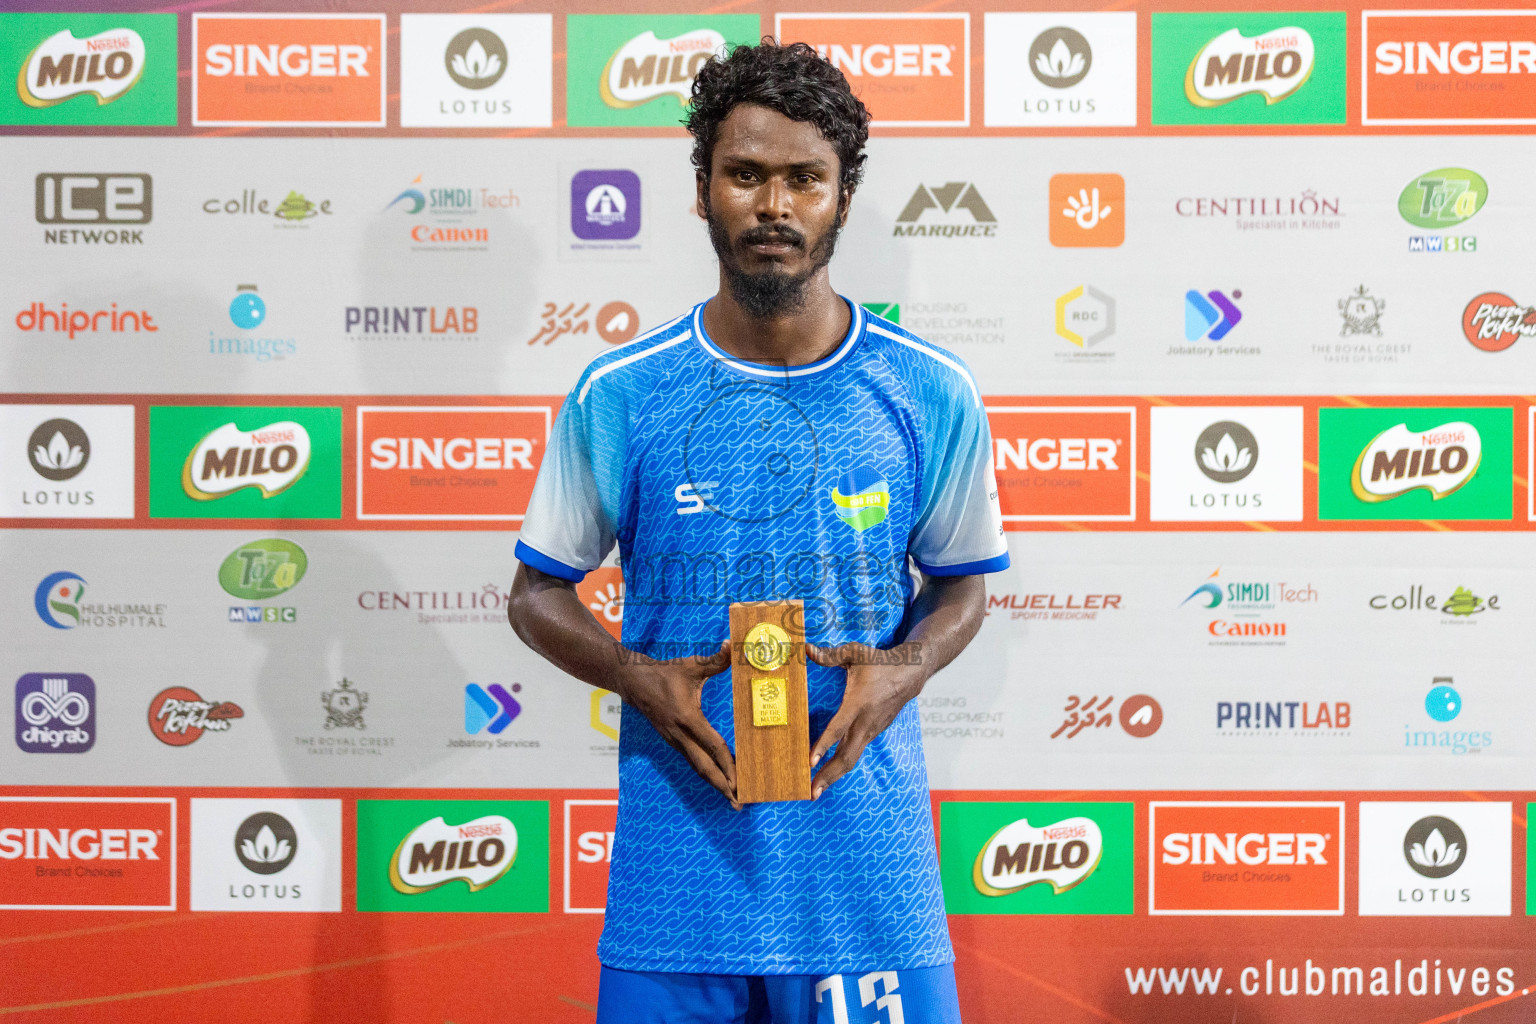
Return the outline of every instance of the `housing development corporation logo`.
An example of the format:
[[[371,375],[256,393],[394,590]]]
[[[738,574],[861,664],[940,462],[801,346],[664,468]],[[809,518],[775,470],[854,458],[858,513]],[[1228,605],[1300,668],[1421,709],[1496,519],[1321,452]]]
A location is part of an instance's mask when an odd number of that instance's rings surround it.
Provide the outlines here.
[[[405,14],[400,15],[401,125],[408,127],[547,127],[551,124],[552,78],[551,74],[553,17],[548,14]]]
[[[18,748],[27,753],[84,753],[93,747],[96,737],[96,687],[91,677],[80,673],[27,673],[19,678],[15,687],[15,737]]]
[[[1474,297],[1465,307],[1462,318],[1462,329],[1468,341],[1477,348],[1489,352],[1503,351],[1523,337],[1536,337],[1536,307],[1520,304],[1502,292],[1485,292]]]
[[[993,442],[992,463],[997,482],[1001,514],[1005,522],[1042,521],[1135,520],[1136,413],[1133,407],[1033,406],[990,406],[987,410]]]
[[[987,126],[1127,126],[1136,124],[1137,81],[1136,26],[1134,12],[989,12],[985,13],[985,122]]]
[[[417,911],[542,912],[548,910],[548,803],[541,801],[366,801],[359,801],[357,831],[358,909],[364,911]]]
[[[675,125],[690,99],[693,79],[706,60],[730,46],[756,42],[760,33],[757,15],[568,15],[565,34],[568,42],[567,121],[571,126]]]
[[[1536,13],[1529,10],[1483,10],[1367,11],[1362,12],[1362,123],[1366,125],[1507,125],[1536,123]]]
[[[12,125],[175,125],[177,31],[175,14],[0,13],[0,73],[15,85],[0,93],[0,123]]]
[[[1361,801],[1359,808],[1359,912],[1361,916],[1506,916],[1511,912],[1512,804],[1505,802],[1411,802]]]

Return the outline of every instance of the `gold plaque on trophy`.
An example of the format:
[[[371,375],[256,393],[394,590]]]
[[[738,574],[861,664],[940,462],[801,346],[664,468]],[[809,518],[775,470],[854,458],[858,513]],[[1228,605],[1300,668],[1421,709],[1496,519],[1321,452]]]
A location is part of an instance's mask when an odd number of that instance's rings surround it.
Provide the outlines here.
[[[737,791],[741,803],[810,799],[811,793],[809,715],[803,627],[802,601],[737,602],[730,607]]]

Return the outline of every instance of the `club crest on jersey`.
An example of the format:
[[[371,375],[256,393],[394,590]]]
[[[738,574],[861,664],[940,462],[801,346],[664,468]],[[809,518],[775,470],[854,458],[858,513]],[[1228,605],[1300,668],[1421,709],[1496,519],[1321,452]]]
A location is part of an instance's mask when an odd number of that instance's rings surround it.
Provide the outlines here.
[[[887,516],[889,501],[888,485],[881,473],[869,466],[862,466],[845,474],[830,494],[837,516],[856,531],[861,532],[884,521]]]

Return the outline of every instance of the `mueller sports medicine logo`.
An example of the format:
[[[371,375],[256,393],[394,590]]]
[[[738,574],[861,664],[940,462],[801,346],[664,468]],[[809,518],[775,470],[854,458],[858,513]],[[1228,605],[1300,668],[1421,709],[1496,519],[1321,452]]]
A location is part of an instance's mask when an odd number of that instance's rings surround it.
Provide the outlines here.
[[[317,14],[308,15],[193,13],[192,124],[196,125],[309,126],[383,126],[385,122],[385,15]]]
[[[1462,319],[1462,328],[1467,340],[1478,349],[1491,352],[1503,351],[1523,337],[1536,337],[1536,307],[1520,304],[1502,292],[1486,292],[1474,297],[1465,308]]]
[[[201,501],[215,500],[247,487],[258,489],[263,498],[273,497],[293,486],[308,469],[311,455],[311,440],[308,432],[300,423],[281,420],[250,431],[241,430],[234,422],[228,422],[207,434],[194,446],[182,469],[181,484],[187,497]]]
[[[1362,124],[1468,125],[1536,124],[1536,12],[1529,10],[1486,10],[1368,11],[1362,12]]]
[[[1281,802],[1221,803],[1153,801],[1150,805],[1150,875],[1149,914],[1158,915],[1343,915],[1344,809],[1343,803]]]
[[[26,753],[83,753],[91,749],[96,739],[96,687],[91,677],[78,673],[27,673],[16,682],[15,730],[17,747]]]
[[[965,126],[969,124],[969,15],[964,13],[890,14],[795,14],[778,14],[775,35],[783,42],[806,42],[844,74],[857,95],[866,104],[876,125],[907,126]]]
[[[1035,884],[1048,884],[1054,893],[1060,894],[1082,883],[1096,870],[1103,854],[1104,838],[1098,823],[1089,817],[1073,817],[1042,826],[1032,826],[1027,817],[1006,825],[992,836],[977,855],[972,872],[972,881],[977,891],[987,896],[1004,896]]]
[[[995,237],[998,229],[997,219],[972,182],[948,182],[941,186],[919,185],[896,218],[892,236],[965,237]]]
[[[1473,478],[1481,462],[1483,440],[1474,425],[1453,420],[1422,431],[1411,431],[1402,422],[1380,433],[1368,443],[1357,458],[1351,478],[1351,487],[1357,499],[1368,502],[1386,501],[1416,489],[1426,489],[1436,501],[1456,492]]]
[[[176,801],[172,798],[46,798],[7,796],[0,800],[0,909],[123,910],[176,910]]]
[[[441,815],[415,827],[401,840],[389,862],[389,882],[398,893],[412,895],[426,892],[454,881],[464,881],[471,893],[485,889],[503,877],[515,862],[518,851],[518,832],[512,821],[502,815],[486,815],[458,825],[448,825]]]
[[[1305,29],[1287,25],[1249,38],[1236,28],[1224,32],[1203,46],[1192,60],[1186,73],[1184,86],[1187,99],[1198,107],[1216,107],[1250,94],[1261,94],[1268,105],[1281,102],[1302,87],[1311,75],[1316,58],[1313,39]]]
[[[118,99],[138,82],[146,63],[146,46],[142,35],[129,28],[113,28],[78,40],[70,30],[58,32],[48,37],[27,56],[17,80],[18,95],[23,102],[32,107],[48,107],[82,95],[94,96],[98,105],[104,105]]]
[[[44,241],[49,244],[77,245],[81,244],[136,245],[143,243],[143,231],[137,227],[151,222],[153,210],[153,184],[151,175],[136,173],[49,172],[35,177],[35,219],[39,224],[69,226],[44,230]]]
[[[992,406],[987,409],[993,442],[993,466],[997,481],[1000,507],[1005,523],[1039,520],[1133,520],[1135,516],[1135,409],[1128,407]]]

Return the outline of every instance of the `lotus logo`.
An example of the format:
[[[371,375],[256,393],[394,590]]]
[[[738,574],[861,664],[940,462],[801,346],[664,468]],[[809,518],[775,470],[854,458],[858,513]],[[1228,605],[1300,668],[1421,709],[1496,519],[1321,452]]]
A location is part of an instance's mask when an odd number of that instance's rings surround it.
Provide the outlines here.
[[[1091,47],[1084,35],[1071,28],[1060,26],[1048,29],[1037,36],[1030,48],[1028,59],[1031,71],[1042,84],[1050,88],[1063,89],[1077,84],[1088,74],[1092,63]]]
[[[290,822],[280,815],[270,812],[261,812],[246,818],[235,832],[234,841],[236,856],[245,867],[256,874],[269,875],[281,872],[292,862],[297,853],[298,841],[296,833]]]
[[[1357,457],[1351,475],[1351,488],[1357,499],[1368,502],[1382,502],[1420,488],[1430,491],[1433,499],[1438,500],[1457,491],[1473,478],[1479,466],[1482,452],[1480,434],[1472,424],[1457,420],[1423,431],[1411,431],[1402,422],[1377,435]]]
[[[51,419],[41,424],[32,432],[27,444],[28,457],[33,469],[48,480],[59,481],[71,479],[82,471],[89,459],[91,450],[88,436],[80,426],[69,419]]]
[[[1258,447],[1255,437],[1246,427],[1233,421],[1220,421],[1205,428],[1196,440],[1195,451],[1197,465],[1206,477],[1218,483],[1235,483],[1247,477],[1258,464]]]
[[[1088,817],[1072,817],[1044,827],[1032,827],[1027,818],[1015,821],[996,832],[985,844],[974,862],[972,880],[977,890],[985,896],[1005,896],[1035,884],[1048,883],[1054,894],[1063,893],[1082,883],[1096,870],[1102,856],[1104,842],[1099,824]]]
[[[1455,873],[1462,865],[1466,857],[1467,843],[1463,830],[1452,820],[1437,815],[1418,820],[1408,829],[1403,842],[1404,855],[1410,867],[1421,876],[1434,879],[1443,878]]]
[[[138,32],[125,28],[115,28],[81,39],[75,38],[70,30],[61,31],[45,39],[25,60],[17,81],[19,98],[29,106],[41,108],[52,106],[79,95],[95,95],[99,107],[124,95],[138,81],[145,64],[145,44]]]
[[[446,69],[451,79],[462,87],[475,90],[488,88],[501,79],[507,67],[507,54],[505,46],[498,36],[488,30],[476,27],[467,29],[455,35],[448,45],[444,57]]]
[[[653,31],[647,31],[627,41],[612,55],[603,70],[599,85],[601,98],[608,106],[620,109],[632,108],[665,95],[675,95],[685,106],[691,99],[692,83],[700,68],[715,54],[723,51],[726,41],[722,34],[712,29],[702,28],[668,39],[658,39]]]
[[[464,881],[472,893],[486,888],[504,876],[514,863],[517,855],[517,832],[512,822],[503,815],[487,815],[459,825],[450,825],[440,816],[414,828],[403,838],[391,857],[388,871],[391,885],[404,895],[429,891],[456,880]]]
[[[307,430],[297,422],[281,421],[250,431],[243,431],[232,422],[224,424],[201,439],[189,455],[183,467],[182,482],[184,493],[196,500],[213,500],[247,487],[256,487],[265,500],[290,488],[302,477],[310,462],[311,442]]]
[[[1221,106],[1247,94],[1264,95],[1266,105],[1272,105],[1294,94],[1309,78],[1315,63],[1314,43],[1309,33],[1299,27],[1283,27],[1252,37],[1246,37],[1237,29],[1230,29],[1209,42],[1197,53],[1186,72],[1185,93],[1190,102],[1201,107]]]

